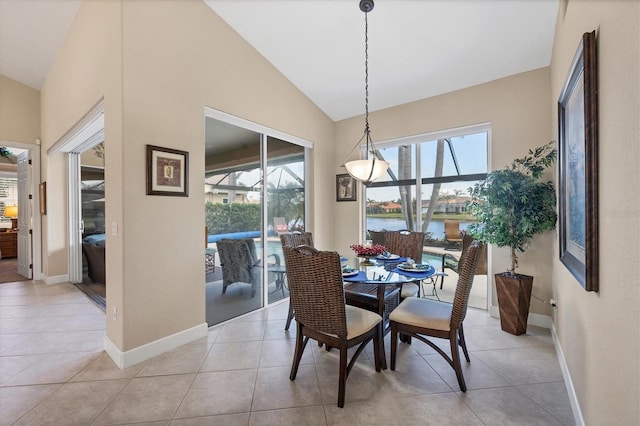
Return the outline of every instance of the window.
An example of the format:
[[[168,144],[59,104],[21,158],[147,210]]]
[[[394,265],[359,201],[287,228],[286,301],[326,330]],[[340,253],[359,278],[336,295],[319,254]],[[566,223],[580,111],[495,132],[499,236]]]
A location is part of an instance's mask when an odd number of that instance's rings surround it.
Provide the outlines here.
[[[486,176],[488,163],[487,158],[489,134],[489,127],[485,125],[459,131],[414,137],[388,143],[378,143],[379,154],[391,165],[386,175],[366,188],[366,206],[367,230],[398,230],[402,229],[421,230],[427,233],[427,239],[432,242],[444,241],[444,219],[460,219],[460,229],[464,230],[475,219],[466,212],[471,199],[468,190],[473,184]]]

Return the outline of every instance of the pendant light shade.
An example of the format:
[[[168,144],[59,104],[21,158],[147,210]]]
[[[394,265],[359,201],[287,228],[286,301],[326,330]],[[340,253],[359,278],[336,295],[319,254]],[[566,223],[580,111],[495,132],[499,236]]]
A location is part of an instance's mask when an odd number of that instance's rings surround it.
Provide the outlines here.
[[[348,173],[357,180],[361,181],[367,184],[381,177],[388,169],[388,163],[384,161],[373,158],[371,159],[356,160],[345,163],[345,166]]]
[[[366,140],[365,159],[347,161],[344,165],[348,173],[355,179],[362,182],[366,185],[379,178],[384,175],[390,165],[380,157],[371,138],[371,134],[369,124],[368,93],[368,25],[367,14],[373,9],[374,5],[373,0],[361,0],[359,6],[361,11],[365,12],[365,127],[363,136],[352,150],[347,157],[359,146],[363,138]],[[371,153],[371,158],[368,157]]]

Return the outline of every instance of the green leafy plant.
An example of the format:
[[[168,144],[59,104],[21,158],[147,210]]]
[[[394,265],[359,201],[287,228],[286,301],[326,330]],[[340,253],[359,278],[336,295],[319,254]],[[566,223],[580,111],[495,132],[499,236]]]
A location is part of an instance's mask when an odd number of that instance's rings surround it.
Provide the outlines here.
[[[478,223],[470,226],[469,231],[480,240],[501,247],[511,247],[511,268],[506,272],[511,276],[515,276],[518,263],[517,254],[525,251],[533,236],[555,228],[557,216],[555,211],[556,197],[554,184],[550,181],[540,181],[544,171],[554,163],[557,157],[557,151],[553,146],[553,141],[530,151],[525,157],[516,159],[508,167],[489,173],[485,180],[477,183],[469,190],[473,200],[468,209],[477,217]]]
[[[6,147],[0,147],[0,157],[4,157],[9,159],[11,160],[13,156],[12,152]]]
[[[261,210],[259,204],[247,204],[235,203],[227,204],[206,202],[205,205],[205,222],[208,228],[210,234],[214,234],[238,232],[259,230],[261,222],[260,217]]]

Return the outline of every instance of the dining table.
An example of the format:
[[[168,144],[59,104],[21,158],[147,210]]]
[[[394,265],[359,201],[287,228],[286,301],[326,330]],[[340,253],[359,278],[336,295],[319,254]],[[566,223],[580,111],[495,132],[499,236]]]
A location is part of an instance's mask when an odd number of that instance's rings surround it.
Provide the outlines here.
[[[408,259],[394,255],[370,258],[371,262],[358,262],[356,268],[343,267],[343,275],[345,298],[347,304],[369,310],[378,313],[383,319],[381,324],[383,337],[380,342],[382,368],[387,369],[384,347],[384,336],[390,331],[389,314],[399,305],[401,288],[403,284],[419,281],[432,277],[437,271],[430,265],[411,265],[406,263]]]

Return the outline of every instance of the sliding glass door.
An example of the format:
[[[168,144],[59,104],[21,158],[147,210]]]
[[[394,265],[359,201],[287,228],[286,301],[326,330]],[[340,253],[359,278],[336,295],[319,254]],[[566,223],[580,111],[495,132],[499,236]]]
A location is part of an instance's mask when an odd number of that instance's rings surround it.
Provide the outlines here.
[[[268,303],[272,303],[289,296],[284,265],[284,261],[279,234],[293,232],[301,232],[305,230],[305,180],[304,147],[275,138],[268,137],[266,149],[267,154],[266,197],[266,225],[267,230],[266,247],[267,258],[269,259],[268,270]]]
[[[205,122],[206,129],[204,199],[206,243],[205,247],[206,313],[208,325],[213,325],[250,312],[288,296],[283,258],[279,238],[279,233],[304,229],[305,223],[304,147],[277,137],[223,120],[207,116]]]

